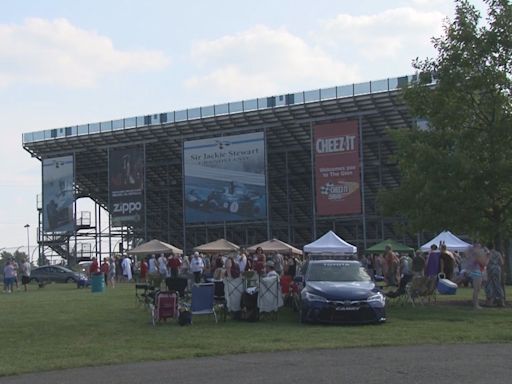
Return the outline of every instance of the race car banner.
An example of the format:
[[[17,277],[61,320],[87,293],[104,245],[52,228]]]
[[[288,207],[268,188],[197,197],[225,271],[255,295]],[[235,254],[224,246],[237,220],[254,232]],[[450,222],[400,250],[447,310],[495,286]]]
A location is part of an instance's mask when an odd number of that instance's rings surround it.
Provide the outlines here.
[[[230,221],[248,221],[265,219],[267,212],[265,160],[265,140],[263,131],[245,134],[210,138],[184,142],[183,155],[185,182],[184,190],[185,214],[185,223],[221,222]]]
[[[339,215],[361,213],[360,177],[359,132],[357,121],[342,121],[315,125],[314,133],[315,167],[316,191],[316,211],[319,216]]]
[[[74,196],[74,156],[64,156],[55,158],[43,159],[42,163],[43,199],[43,232],[70,232],[74,230],[73,210]]]
[[[144,205],[144,148],[140,146],[129,148],[115,148],[109,150],[109,175],[110,211],[112,219],[112,226],[119,227],[119,226],[140,225],[143,223],[145,206]]]

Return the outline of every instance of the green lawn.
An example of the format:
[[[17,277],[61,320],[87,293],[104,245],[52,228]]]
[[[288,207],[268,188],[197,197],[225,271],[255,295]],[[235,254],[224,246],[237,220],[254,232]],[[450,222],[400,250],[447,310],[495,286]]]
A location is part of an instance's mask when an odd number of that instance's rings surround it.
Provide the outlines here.
[[[295,312],[282,308],[277,321],[263,320],[257,323],[246,323],[229,320],[215,324],[211,316],[194,317],[194,325],[182,328],[175,322],[151,327],[149,314],[144,308],[136,305],[133,285],[124,284],[100,294],[92,294],[90,290],[78,289],[73,285],[59,285],[53,284],[40,289],[32,285],[29,292],[18,291],[12,294],[0,294],[2,357],[0,375],[85,366],[249,352],[344,347],[397,345],[435,343],[512,342],[512,308],[473,310],[468,304],[471,293],[470,289],[459,289],[458,295],[439,297],[436,304],[415,307],[392,305],[388,308],[388,321],[385,325],[367,326],[328,326],[299,324]],[[446,300],[459,300],[448,304]]]

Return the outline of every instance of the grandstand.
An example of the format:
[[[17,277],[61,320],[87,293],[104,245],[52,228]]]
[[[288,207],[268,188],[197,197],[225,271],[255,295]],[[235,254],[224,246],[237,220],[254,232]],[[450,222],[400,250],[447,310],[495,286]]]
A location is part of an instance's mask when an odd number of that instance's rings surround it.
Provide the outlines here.
[[[143,155],[143,201],[140,220],[127,221],[115,230],[126,240],[126,246],[141,240],[160,239],[190,251],[192,247],[222,237],[241,245],[250,245],[275,237],[299,246],[310,242],[332,228],[346,240],[360,247],[365,247],[387,238],[396,238],[410,244],[417,243],[416,234],[398,236],[396,231],[397,218],[381,216],[376,201],[378,190],[396,187],[399,183],[399,173],[392,157],[395,147],[388,133],[392,129],[410,126],[414,122],[401,97],[401,90],[414,80],[414,75],[382,80],[280,95],[176,111],[32,132],[23,134],[23,147],[34,157],[41,160],[74,155],[74,198],[88,197],[107,211],[112,211],[112,171],[109,167],[113,154],[127,148],[141,148]],[[222,148],[223,138],[262,132],[266,182],[263,208],[265,212],[258,215],[218,216],[206,214],[205,221],[185,219],[185,205],[191,200],[201,209],[211,209],[213,198],[206,197],[190,198],[185,184],[184,143],[204,139],[214,140]],[[315,181],[314,130],[318,124],[354,121],[359,130],[360,189],[361,205],[354,210],[358,213],[320,215],[317,211]],[[83,228],[77,226],[72,230],[56,233],[48,230],[40,231],[39,242],[60,243],[73,241]],[[226,169],[231,178],[252,176],[243,170]],[[225,182],[218,168],[211,177],[218,183]]]

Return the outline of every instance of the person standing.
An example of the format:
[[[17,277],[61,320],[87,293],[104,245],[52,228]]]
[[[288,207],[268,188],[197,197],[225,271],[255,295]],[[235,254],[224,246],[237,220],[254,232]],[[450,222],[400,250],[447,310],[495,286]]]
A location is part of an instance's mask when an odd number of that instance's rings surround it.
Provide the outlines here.
[[[425,268],[425,260],[422,254],[421,250],[417,250],[413,259],[412,260],[412,272],[414,276],[424,276]]]
[[[446,246],[443,242],[440,247],[441,256],[440,254],[441,262],[441,272],[444,273],[446,279],[453,281],[454,274],[455,268],[455,258],[453,254],[449,251],[448,251]]]
[[[5,265],[3,270],[4,274],[4,292],[7,293],[12,293],[13,289],[15,273],[15,270],[12,264],[12,260],[8,260]]]
[[[15,258],[12,259],[12,264],[14,271],[14,283],[17,289],[19,288],[18,283],[18,274],[19,266]]]
[[[274,269],[276,273],[280,276],[283,274],[284,266],[284,258],[282,254],[278,252],[277,252],[273,255],[272,259],[274,263]]]
[[[157,261],[157,267],[159,271],[160,277],[163,281],[164,280],[168,277],[168,271],[167,264],[168,262],[166,257],[165,254],[161,254]]]
[[[170,260],[169,259],[170,276],[173,278],[177,278],[179,275],[179,270],[182,263],[180,257],[176,254],[172,254]]]
[[[91,276],[94,274],[99,272],[99,267],[98,263],[97,258],[93,258],[92,261],[92,262],[89,267],[89,275]]]
[[[257,247],[255,253],[253,257],[253,269],[260,275],[264,274],[265,272],[266,256],[263,251],[262,247]]]
[[[486,258],[484,250],[479,244],[475,244],[470,250],[469,275],[471,279],[473,288],[472,303],[474,309],[479,309],[483,308],[479,305],[479,294],[481,287],[483,277],[483,273],[485,269],[486,265]]]
[[[105,257],[100,267],[101,274],[102,272],[103,274],[106,288],[108,286],[109,274],[110,267],[108,257]]]
[[[112,288],[116,287],[115,286],[116,276],[116,263],[114,258],[110,257],[109,259],[108,257],[109,265],[109,280]]]
[[[399,267],[399,259],[393,251],[391,245],[385,245],[384,263],[385,275],[384,273],[385,280],[389,286],[397,286],[399,281],[400,268]]]
[[[128,282],[132,280],[132,276],[131,261],[129,257],[127,256],[125,256],[121,263],[122,269],[122,273],[124,277]]]
[[[25,258],[22,263],[21,266],[21,278],[22,284],[24,288],[25,293],[28,289],[28,285],[30,281],[31,268],[31,264],[29,263],[27,258]]]
[[[441,254],[438,250],[438,248],[436,244],[432,244],[431,246],[431,250],[427,257],[425,271],[425,275],[429,277],[437,277],[440,271],[441,265]]]
[[[148,264],[145,257],[142,257],[140,264],[140,282],[145,283],[147,282],[148,268]]]
[[[197,251],[193,254],[193,256],[190,262],[190,270],[193,274],[195,283],[199,283],[201,282],[201,278],[204,267],[204,263],[201,257]]]
[[[502,269],[504,262],[502,255],[494,248],[494,244],[491,243],[486,246],[489,250],[489,256],[487,266],[487,282],[485,287],[486,297],[486,305],[489,306],[496,304],[502,308],[504,305],[504,297],[505,299],[502,283]]]
[[[237,256],[235,261],[238,263],[239,267],[241,272],[244,272],[246,270],[247,264],[247,257],[244,249],[241,249]]]

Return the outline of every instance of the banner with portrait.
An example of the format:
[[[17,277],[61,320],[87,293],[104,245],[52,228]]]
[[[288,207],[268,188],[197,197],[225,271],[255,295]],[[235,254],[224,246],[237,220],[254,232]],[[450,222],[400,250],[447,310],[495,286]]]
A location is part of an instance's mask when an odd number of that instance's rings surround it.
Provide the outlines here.
[[[60,157],[43,159],[42,163],[43,203],[43,232],[70,232],[74,231],[74,217],[73,213],[74,195],[74,157],[72,155]]]
[[[145,210],[144,197],[144,150],[143,145],[129,148],[113,148],[109,150],[109,201],[112,226],[139,226],[143,223]]]
[[[359,153],[360,149],[358,121],[340,121],[338,122],[317,124],[314,129],[315,172],[316,188],[316,213],[320,216],[340,215],[361,213],[360,157]]]
[[[266,218],[267,214],[265,137],[263,132],[243,134],[188,141],[184,142],[183,156],[185,180],[184,191],[185,223],[194,223],[261,220]]]

